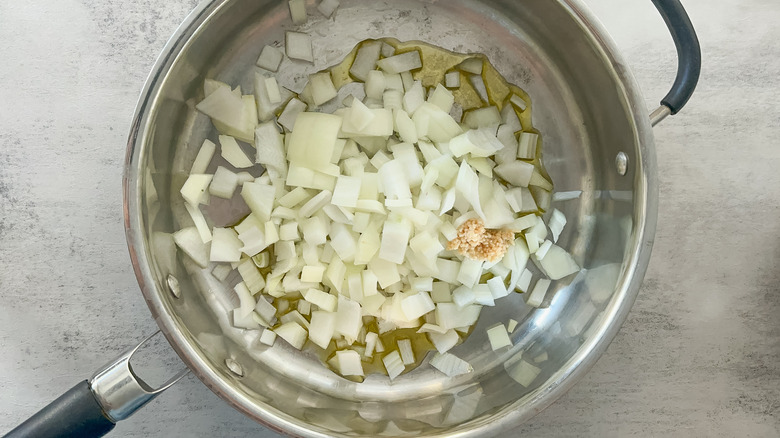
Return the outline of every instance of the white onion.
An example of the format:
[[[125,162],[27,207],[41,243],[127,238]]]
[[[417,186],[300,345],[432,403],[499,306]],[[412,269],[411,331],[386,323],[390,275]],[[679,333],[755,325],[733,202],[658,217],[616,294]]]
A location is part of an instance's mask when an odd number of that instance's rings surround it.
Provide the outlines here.
[[[393,380],[401,374],[405,369],[405,367],[401,358],[400,354],[397,350],[393,350],[393,351],[385,355],[382,359],[384,365],[388,375],[391,380]]]
[[[254,295],[261,291],[265,286],[265,279],[252,261],[251,259],[247,259],[238,265],[237,269],[244,283],[250,292]]]
[[[216,145],[211,140],[205,139],[194,161],[189,174],[204,174],[216,151]]]
[[[195,227],[186,227],[172,234],[175,244],[197,264],[204,269],[209,264],[209,257],[210,245],[203,242],[198,231]]]
[[[261,68],[274,72],[277,72],[283,58],[283,52],[275,47],[266,45],[263,48],[259,57],[256,62],[256,65]]]
[[[339,6],[340,4],[339,0],[322,0],[317,7],[318,11],[328,18],[330,18]]]
[[[365,81],[369,72],[370,71],[375,69],[380,53],[382,43],[379,41],[367,41],[362,44],[358,50],[354,61],[349,71],[351,75],[360,80]]]
[[[189,205],[196,206],[203,202],[210,184],[213,178],[213,175],[207,174],[190,174],[181,189],[180,192],[182,196]]]
[[[512,346],[512,342],[508,334],[507,329],[502,323],[487,330],[487,333],[490,344],[493,351],[496,351],[502,348]]]
[[[305,61],[313,63],[314,58],[313,57],[312,44],[310,36],[304,33],[288,31],[285,34],[285,43],[286,53],[289,58]]]
[[[531,159],[535,158],[538,139],[538,134],[527,132],[522,132],[519,137],[518,142],[517,154],[517,158],[522,159]]]
[[[408,339],[398,339],[396,343],[397,345],[400,356],[404,365],[410,365],[415,363],[415,359],[414,354],[412,347],[411,341]]]
[[[238,176],[229,170],[221,166],[219,166],[214,173],[213,178],[209,187],[209,193],[214,196],[220,197],[226,199],[232,198],[234,192],[238,185]]]
[[[210,254],[210,261],[215,262],[238,262],[241,258],[241,250],[243,244],[234,230],[227,228],[214,228],[212,232],[213,236],[211,243]]]
[[[344,350],[342,351],[337,351],[336,356],[339,366],[339,371],[342,376],[364,376],[360,355],[355,350]]]
[[[306,5],[305,0],[289,0],[288,2],[291,18],[294,24],[299,25],[306,23],[307,19]]]
[[[275,333],[290,344],[290,345],[299,350],[302,348],[307,338],[307,332],[301,325],[296,322],[291,321],[283,324],[275,329]]]
[[[527,304],[534,307],[539,307],[541,304],[551,283],[551,281],[547,279],[538,279],[533,289],[527,299]]]
[[[233,167],[241,169],[250,167],[254,164],[252,160],[250,160],[242,150],[234,138],[226,135],[220,135],[219,139],[222,157],[232,165]]]
[[[422,63],[419,51],[414,50],[412,51],[379,60],[376,64],[379,68],[388,73],[394,74],[418,69],[422,67]]]

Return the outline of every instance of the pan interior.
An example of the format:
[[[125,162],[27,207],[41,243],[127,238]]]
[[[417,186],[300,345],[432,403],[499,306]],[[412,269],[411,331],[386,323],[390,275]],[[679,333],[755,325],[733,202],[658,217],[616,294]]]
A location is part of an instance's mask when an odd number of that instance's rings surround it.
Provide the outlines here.
[[[474,373],[450,379],[425,365],[391,382],[385,376],[370,376],[359,385],[327,371],[312,352],[293,350],[280,339],[272,349],[259,344],[259,333],[231,327],[228,313],[238,303],[232,291],[172,247],[170,233],[192,223],[178,194],[203,139],[216,140],[217,133],[208,119],[193,108],[203,97],[203,79],[212,78],[241,86],[245,95],[253,90],[254,63],[265,44],[283,45],[285,30],[302,30],[291,24],[286,1],[238,0],[205,4],[186,22],[170,45],[171,57],[161,60],[161,71],[149,91],[149,106],[142,110],[138,152],[140,221],[152,278],[142,289],[170,341],[187,344],[179,352],[205,383],[244,412],[272,426],[298,434],[397,435],[443,434],[476,430],[513,411],[527,418],[534,413],[530,406],[561,383],[578,364],[584,351],[594,348],[621,319],[637,292],[624,286],[643,223],[641,217],[645,202],[640,139],[622,75],[596,38],[583,25],[572,5],[548,0],[444,1],[384,1],[344,0],[332,19],[321,16],[309,1],[309,22],[301,29],[313,37],[314,65],[285,59],[276,77],[281,85],[300,92],[307,75],[339,62],[360,40],[390,36],[403,41],[418,40],[459,52],[483,53],[508,80],[529,92],[534,106],[534,126],[543,133],[545,165],[558,192],[582,191],[576,199],[554,201],[552,206],[564,212],[569,221],[559,241],[585,270],[575,277],[556,282],[540,310],[528,307],[519,293],[503,299],[497,307],[485,307],[475,330],[465,343],[450,351],[473,365]],[[514,346],[508,351],[492,352],[484,330],[513,318],[521,323],[512,335]],[[541,370],[531,382],[517,382],[517,372],[528,364]],[[615,171],[615,158],[620,151],[628,157],[628,172],[622,177]],[[169,294],[168,277],[175,276],[182,291],[178,299]],[[225,360],[241,367],[241,378],[229,370]]]

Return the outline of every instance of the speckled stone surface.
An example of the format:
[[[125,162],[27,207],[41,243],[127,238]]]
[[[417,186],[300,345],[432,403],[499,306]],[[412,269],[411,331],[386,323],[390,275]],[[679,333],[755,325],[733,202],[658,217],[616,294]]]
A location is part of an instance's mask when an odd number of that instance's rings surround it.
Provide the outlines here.
[[[612,436],[780,437],[780,206],[780,75],[780,4],[775,0],[686,0],[685,4],[701,35],[704,63],[700,86],[686,110],[655,128],[659,164],[660,210],[656,243],[646,280],[629,318],[603,358],[573,390],[517,431],[517,436],[603,437]],[[121,213],[121,176],[126,136],[138,93],[159,50],[196,1],[34,0],[0,2],[0,217],[0,433],[6,431],[130,345],[156,330],[135,282],[125,244]],[[114,430],[114,436],[139,437],[277,436],[230,408],[194,378],[188,377]],[[646,95],[648,107],[654,107],[673,80],[676,54],[664,25],[649,0],[587,0],[624,53]]]

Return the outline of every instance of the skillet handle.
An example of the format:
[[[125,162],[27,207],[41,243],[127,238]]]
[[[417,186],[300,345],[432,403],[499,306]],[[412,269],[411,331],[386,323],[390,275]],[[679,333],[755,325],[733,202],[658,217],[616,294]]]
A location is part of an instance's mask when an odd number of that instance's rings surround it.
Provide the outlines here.
[[[694,91],[700,76],[701,64],[701,52],[697,35],[688,15],[679,0],[652,0],[665,22],[671,34],[678,53],[678,66],[676,78],[669,92],[661,101],[661,106],[651,114],[651,122],[653,127],[667,116],[677,114],[687,103]]]
[[[159,388],[153,389],[134,373],[130,361],[135,352],[158,332],[147,338],[112,361],[89,380],[82,381],[4,436],[4,438],[64,438],[69,437],[94,438],[103,436],[113,429],[115,423],[127,418],[188,373],[186,368],[180,372]]]
[[[113,429],[115,424],[105,413],[90,389],[88,381],[84,380],[76,385],[7,434],[4,438],[30,438],[99,437],[103,436]]]

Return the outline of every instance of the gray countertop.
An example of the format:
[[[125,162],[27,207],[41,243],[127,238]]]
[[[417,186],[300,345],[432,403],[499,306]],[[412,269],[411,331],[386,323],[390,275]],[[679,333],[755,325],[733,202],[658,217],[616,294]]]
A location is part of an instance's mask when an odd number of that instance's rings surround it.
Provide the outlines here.
[[[518,436],[780,436],[780,188],[780,59],[780,3],[774,0],[686,0],[686,5],[700,35],[704,62],[700,85],[682,114],[668,119],[655,128],[660,182],[660,214],[655,246],[644,285],[625,325],[600,361],[575,388],[519,430]],[[155,57],[178,24],[197,3],[192,0],[151,1],[90,0],[0,1],[0,261],[0,432],[6,431],[130,345],[156,330],[132,273],[123,233],[121,179],[126,137],[138,94]],[[139,437],[154,436],[277,436],[230,408],[193,377],[188,377],[117,428],[115,436]],[[676,63],[671,39],[649,0],[587,0],[624,53],[645,93],[648,107],[654,107],[673,80]]]

